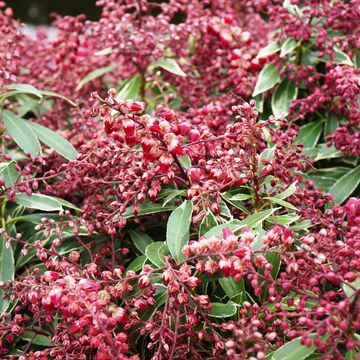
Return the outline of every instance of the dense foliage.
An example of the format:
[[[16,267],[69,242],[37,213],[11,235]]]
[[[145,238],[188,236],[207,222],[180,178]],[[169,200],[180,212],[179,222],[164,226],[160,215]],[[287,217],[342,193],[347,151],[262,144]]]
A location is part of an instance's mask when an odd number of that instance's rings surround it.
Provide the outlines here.
[[[0,353],[2,359],[154,359],[359,359],[360,346],[360,200],[357,196],[360,179],[360,121],[359,102],[360,32],[360,1],[234,0],[174,0],[153,2],[145,0],[99,0],[103,13],[98,21],[89,21],[84,17],[55,17],[56,39],[49,40],[45,29],[39,29],[35,39],[24,35],[10,8],[0,1],[0,100],[1,108],[0,187],[1,234],[0,241]]]

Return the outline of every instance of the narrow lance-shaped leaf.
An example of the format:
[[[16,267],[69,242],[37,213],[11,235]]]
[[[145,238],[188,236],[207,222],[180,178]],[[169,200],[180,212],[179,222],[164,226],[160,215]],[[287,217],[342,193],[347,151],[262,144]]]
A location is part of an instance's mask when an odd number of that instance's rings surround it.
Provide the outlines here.
[[[256,57],[259,58],[263,58],[273,54],[279,51],[280,49],[280,45],[276,42],[272,42],[260,50]]]
[[[261,71],[257,80],[256,85],[254,91],[252,95],[253,97],[270,89],[279,81],[279,73],[276,69],[274,64],[267,64]]]
[[[212,303],[212,308],[211,312],[208,316],[219,318],[225,318],[230,317],[236,314],[237,312],[237,304],[232,301],[227,302],[229,303]]]
[[[193,208],[192,202],[187,200],[180,206],[173,211],[169,218],[167,225],[167,229],[166,238],[168,247],[171,254],[176,262],[180,262],[185,257],[182,253],[182,248],[188,243],[189,239],[189,231],[190,227]]]
[[[153,67],[160,67],[174,74],[180,76],[185,77],[187,76],[185,72],[182,70],[178,64],[175,59],[167,58],[160,58],[156,60],[150,65]]]
[[[60,202],[55,198],[48,196],[40,194],[33,194],[30,196],[21,193],[17,193],[19,194],[16,194],[16,203],[17,203],[28,208],[40,210],[45,211],[58,211],[62,210],[62,206]]]
[[[316,350],[316,346],[314,345],[307,347],[301,344],[301,339],[300,337],[286,343],[275,351],[272,356],[270,360],[301,360],[306,359],[310,355]],[[315,337],[315,335],[310,335],[311,338]]]
[[[335,182],[333,186],[328,191],[333,195],[335,202],[340,205],[350,196],[360,183],[360,166],[357,166],[356,168],[350,171]]]
[[[29,121],[28,124],[34,131],[35,133],[41,141],[60,154],[65,158],[69,160],[74,160],[78,154],[76,150],[71,143],[66,140],[61,136],[57,133],[39,124],[34,123]]]
[[[128,79],[117,95],[115,99],[120,100],[137,99],[140,87],[140,75],[136,75],[129,79]]]
[[[323,127],[323,123],[321,122],[317,122],[317,121],[305,125],[301,127],[298,135],[296,141],[304,144],[304,148],[310,148],[315,147],[317,143],[322,132]]]
[[[289,80],[288,78],[284,78],[281,82],[277,88],[273,97],[272,98],[272,107],[273,113],[276,118],[284,117],[289,114],[289,107],[292,101],[296,99],[298,90],[293,81]]]
[[[15,268],[14,265],[14,260],[12,248],[11,246],[6,246],[6,241],[4,237],[0,235],[0,282],[10,281],[14,279]],[[0,315],[2,315],[6,310],[9,305],[10,301],[1,297],[5,294],[0,293]]]
[[[4,125],[11,136],[18,145],[23,151],[28,151],[33,157],[37,156],[40,152],[41,148],[37,136],[25,120],[19,117],[13,113],[8,111],[3,111],[3,117]]]
[[[76,88],[76,91],[79,91],[84,85],[93,80],[104,75],[105,74],[115,69],[116,67],[116,65],[112,64],[114,65],[111,65],[94,70],[87,74],[79,83]]]
[[[18,178],[19,174],[16,169],[16,164],[15,160],[10,162],[6,162],[0,163],[0,180],[1,178],[5,182],[5,186],[8,187],[12,186]]]

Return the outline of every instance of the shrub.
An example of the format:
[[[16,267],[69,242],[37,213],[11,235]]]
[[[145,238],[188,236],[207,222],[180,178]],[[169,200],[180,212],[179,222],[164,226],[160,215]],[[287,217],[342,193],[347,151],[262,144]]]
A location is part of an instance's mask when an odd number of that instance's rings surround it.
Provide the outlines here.
[[[186,2],[97,1],[103,9],[100,21],[90,22],[84,16],[56,18],[57,39],[50,41],[41,29],[35,40],[19,33],[10,9],[1,3],[0,23],[2,63],[1,82],[2,127],[0,175],[1,179],[0,300],[0,354],[9,359],[242,359],[289,358],[356,359],[360,345],[360,200],[355,196],[359,180],[357,141],[340,140],[339,136],[357,138],[358,53],[356,12],[348,12],[357,2],[320,1],[315,7],[305,1],[204,2],[195,0]]]

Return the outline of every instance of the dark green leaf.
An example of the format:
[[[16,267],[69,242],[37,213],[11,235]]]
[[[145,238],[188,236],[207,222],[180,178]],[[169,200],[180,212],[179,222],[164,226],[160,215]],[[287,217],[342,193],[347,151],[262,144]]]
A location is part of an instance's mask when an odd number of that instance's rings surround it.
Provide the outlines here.
[[[20,205],[24,206],[28,208],[40,210],[45,211],[58,211],[62,210],[62,207],[59,201],[55,198],[46,195],[38,194],[33,194],[30,196],[21,193],[17,193],[16,196],[16,203]]]
[[[313,122],[308,124],[301,126],[299,133],[296,140],[304,144],[304,148],[311,148],[315,147],[317,143],[322,132],[323,127],[323,123],[321,122]]]
[[[339,120],[335,115],[334,113],[330,113],[328,118],[325,124],[324,133],[325,137],[326,136],[333,134],[338,127],[339,125]]]
[[[147,234],[140,231],[130,230],[129,233],[132,240],[132,241],[138,250],[143,254],[145,254],[145,253],[147,246],[153,243],[153,239],[148,235]]]
[[[51,341],[50,339],[51,338],[44,335],[38,334],[37,334],[33,331],[25,330],[21,336],[22,339],[27,341],[31,341],[33,344],[45,347],[50,347],[54,346]]]
[[[41,149],[40,144],[37,137],[31,128],[25,120],[19,117],[13,113],[8,111],[3,111],[3,117],[4,125],[11,136],[18,145],[23,151],[27,151],[34,157],[39,154]]]
[[[350,196],[360,183],[360,165],[354,169],[350,171],[335,182],[333,186],[328,190],[333,196],[336,203],[340,205]]]
[[[76,150],[71,143],[66,140],[61,136],[57,133],[39,124],[29,121],[26,123],[29,125],[40,140],[41,141],[57,152],[65,158],[69,160],[74,160],[78,154]]]
[[[143,265],[145,262],[147,258],[145,255],[142,255],[137,257],[132,261],[130,263],[126,268],[125,273],[130,270],[136,272],[142,269]]]
[[[242,278],[240,281],[236,281],[231,277],[227,277],[225,278],[221,278],[218,280],[220,284],[227,296],[231,299],[232,299],[237,296],[243,294],[245,290],[244,280]]]
[[[176,262],[180,262],[185,257],[182,253],[182,248],[188,243],[189,239],[189,231],[190,227],[193,208],[192,202],[187,200],[181,205],[173,211],[169,218],[167,225],[167,230],[166,239],[169,250],[173,257]]]
[[[253,93],[253,97],[270,89],[279,81],[279,73],[276,69],[274,64],[267,64],[261,71],[257,80],[257,82]]]
[[[297,98],[298,89],[295,85],[295,83],[287,78],[284,78],[278,86],[272,98],[272,108],[275,118],[279,118],[287,116],[289,113],[288,109],[291,104],[291,102]]]
[[[208,231],[212,228],[218,225],[217,221],[213,213],[210,211],[204,218],[201,223],[200,225],[199,232],[199,236],[202,236]]]

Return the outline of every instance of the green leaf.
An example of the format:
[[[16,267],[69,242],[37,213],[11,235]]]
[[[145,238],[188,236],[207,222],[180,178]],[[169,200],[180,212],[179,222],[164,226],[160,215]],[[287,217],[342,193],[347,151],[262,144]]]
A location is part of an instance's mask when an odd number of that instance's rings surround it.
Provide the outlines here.
[[[272,215],[272,214],[280,208],[276,207],[278,208],[274,208],[266,210],[265,210],[255,213],[252,215],[241,221],[240,220],[240,225],[249,227],[250,229],[253,228],[257,227],[262,224],[262,222]]]
[[[94,53],[95,56],[101,56],[108,55],[114,52],[113,48],[109,47],[106,48],[101,50],[100,50]]]
[[[35,96],[41,99],[42,97],[41,91],[29,84],[17,83],[19,84],[13,84],[7,85],[3,88],[14,90],[20,93],[30,94]]]
[[[65,158],[69,160],[74,160],[78,155],[77,151],[70,142],[69,142],[57,133],[39,124],[29,121],[26,123],[29,125],[40,140],[41,141],[57,152]]]
[[[84,85],[93,80],[104,75],[105,74],[112,71],[113,70],[118,66],[114,64],[112,65],[111,65],[94,70],[87,74],[79,83],[76,88],[76,91],[79,91]]]
[[[290,226],[290,229],[294,231],[305,230],[315,225],[309,220],[305,220],[298,224],[296,224],[292,226]]]
[[[147,258],[145,255],[142,255],[135,258],[135,259],[130,262],[126,268],[125,273],[130,270],[136,272],[142,269],[143,265],[145,262]]]
[[[237,312],[237,304],[232,301],[227,302],[229,303],[212,303],[212,309],[209,315],[209,316],[217,318],[225,318],[230,317],[236,314]]]
[[[166,243],[162,242],[155,242],[147,246],[145,253],[145,254],[148,260],[153,263],[156,267],[161,267],[165,265],[164,258],[165,255],[169,254],[169,249]]]
[[[304,144],[304,148],[311,148],[315,147],[318,141],[322,131],[323,127],[323,123],[321,122],[315,121],[300,127],[300,130],[296,139],[296,142],[300,142]]]
[[[35,332],[33,331],[25,330],[21,336],[21,340],[22,339],[26,341],[31,341],[32,343],[33,344],[45,347],[52,347],[54,346],[51,341],[50,339],[51,338],[44,335],[39,334],[35,334]]]
[[[299,337],[289,342],[288,342],[276,350],[273,354],[271,360],[301,360],[305,359],[310,355],[316,350],[316,346],[314,344],[309,348],[300,344],[301,337]],[[315,333],[309,337],[313,338],[315,337]]]
[[[246,226],[250,228],[254,228],[259,226],[265,220],[269,217],[276,211],[281,208],[273,208],[255,213],[241,221],[236,220],[216,226],[211,229],[203,235],[207,238],[214,236],[218,237],[222,237],[222,233],[223,229],[227,228],[234,232],[238,231]]]
[[[333,195],[335,202],[340,205],[350,196],[360,183],[360,165],[354,169],[350,171],[335,182],[333,186],[328,191]]]
[[[281,47],[280,57],[283,57],[290,53],[297,47],[297,43],[295,39],[291,38],[289,38],[285,40]]]
[[[286,117],[289,113],[288,109],[291,104],[291,102],[297,98],[298,89],[295,85],[295,83],[287,78],[284,78],[278,86],[272,98],[272,102],[271,102],[273,113],[276,118]]]
[[[345,65],[354,66],[354,65],[349,56],[338,48],[336,47],[334,47],[335,62],[338,64],[343,65]]]
[[[317,149],[317,153],[314,158],[314,161],[319,161],[325,159],[338,158],[343,156],[342,152],[336,149],[333,145],[329,147],[325,144],[320,144],[315,148]]]
[[[352,350],[348,350],[345,355],[345,360],[357,360],[358,358],[358,356],[359,352],[353,349]]]
[[[41,150],[39,141],[37,137],[31,128],[25,120],[19,117],[13,113],[8,111],[3,111],[3,117],[4,125],[11,136],[18,145],[23,151],[27,151],[34,157],[38,155]]]
[[[68,98],[63,95],[57,93],[52,91],[46,90],[41,90],[41,94],[45,96],[55,97],[64,100],[70,104],[75,107],[77,107],[77,104]]]
[[[200,225],[199,232],[199,236],[202,236],[208,231],[212,228],[218,225],[217,221],[214,215],[210,210],[209,213],[205,216]]]
[[[343,288],[344,292],[349,299],[353,296],[356,290],[360,289],[360,279],[359,277],[349,285],[346,283],[343,284]]]
[[[274,224],[288,225],[298,220],[299,218],[299,216],[295,214],[287,214],[285,215],[280,215],[276,216],[273,218],[269,218],[265,221],[267,221]]]
[[[272,197],[274,198],[281,199],[285,199],[293,194],[296,190],[296,183],[298,182],[294,182],[285,190],[280,193],[279,193]]]
[[[286,208],[297,211],[298,210],[295,206],[288,202],[274,197],[264,197],[264,199],[267,199],[271,201],[271,202],[279,205]]]
[[[0,236],[0,282],[10,281],[14,280],[15,269],[14,262],[13,251],[11,246],[7,247],[5,238],[2,236]],[[3,293],[0,292],[0,315],[2,315],[7,309],[10,303],[10,299],[3,299],[2,297]]]
[[[178,159],[182,167],[187,170],[191,168],[191,166],[192,166],[190,157],[187,155],[181,155],[183,156],[179,156]]]
[[[135,75],[127,80],[119,92],[116,97],[117,100],[123,100],[123,101],[127,100],[132,99],[136,100],[138,98],[138,94],[140,89],[140,85],[141,79],[139,75]]]
[[[302,13],[297,5],[293,5],[291,2],[291,0],[284,0],[283,5],[288,11],[291,14],[295,16],[301,17],[302,15]]]
[[[330,113],[328,118],[325,124],[324,133],[325,136],[327,136],[334,133],[336,129],[339,125],[339,120],[335,115],[334,113]]]
[[[160,58],[156,60],[151,64],[151,67],[160,67],[174,74],[179,76],[186,77],[187,75],[183,71],[178,64],[175,59],[167,58]]]
[[[228,200],[235,201],[242,201],[247,200],[251,198],[251,195],[247,194],[237,194],[233,196]]]
[[[165,212],[170,211],[174,209],[174,206],[169,204],[165,206],[162,205],[164,204],[153,203],[149,201],[139,204],[139,212],[137,216],[143,216],[161,212]],[[134,217],[134,215],[131,207],[130,207],[126,209],[126,211],[121,215],[126,219]]]
[[[137,249],[143,254],[145,254],[145,253],[147,246],[154,242],[152,238],[148,235],[147,234],[140,231],[132,230],[130,230],[129,233],[132,240],[132,241]]]
[[[254,91],[252,95],[253,97],[270,89],[279,81],[279,73],[276,69],[274,64],[267,64],[261,71],[257,80]]]
[[[260,50],[256,57],[257,58],[264,58],[277,52],[280,50],[280,46],[279,43],[275,42],[272,42]]]
[[[16,161],[12,161],[10,162],[4,162],[0,163],[0,178],[5,181],[5,186],[8,187],[12,186],[15,182],[19,176],[19,174],[16,169]]]
[[[186,201],[172,212],[169,218],[167,225],[166,241],[170,252],[175,261],[178,263],[185,258],[182,252],[182,248],[188,243],[189,239],[189,232],[191,221],[193,206],[191,201],[186,200]]]
[[[39,194],[33,194],[30,196],[21,193],[17,193],[16,196],[16,203],[25,207],[38,210],[47,211],[58,211],[62,210],[62,206],[60,202],[55,198],[50,196]]]
[[[221,278],[218,280],[220,284],[227,296],[231,299],[240,295],[245,292],[245,288],[244,281],[242,278],[240,281],[236,281],[231,277],[227,277],[225,278]]]

